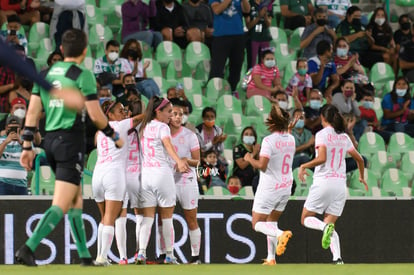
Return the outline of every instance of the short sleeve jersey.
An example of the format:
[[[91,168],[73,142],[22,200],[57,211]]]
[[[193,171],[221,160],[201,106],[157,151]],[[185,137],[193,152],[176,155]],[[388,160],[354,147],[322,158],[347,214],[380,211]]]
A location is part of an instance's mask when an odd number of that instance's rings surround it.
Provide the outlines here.
[[[307,102],[306,93],[303,91],[307,88],[312,88],[312,78],[307,74],[306,73],[305,78],[303,81],[300,79],[300,75],[298,73],[294,73],[296,74],[290,79],[287,89],[286,87],[286,92],[290,95],[292,95],[293,91],[293,87],[297,87],[299,93],[298,94],[299,98],[301,102]]]
[[[100,73],[106,72],[114,74],[118,77],[121,73],[127,74],[132,72],[131,66],[127,60],[123,58],[119,58],[112,64],[109,63],[106,57],[106,55],[95,60],[94,69],[94,74],[97,75],[102,74]]]
[[[213,19],[214,31],[213,36],[218,37],[218,36],[237,35],[241,35],[244,33],[243,28],[241,0],[233,0],[225,10],[221,13],[217,15],[213,13]],[[209,4],[211,5],[214,3],[220,3],[224,0],[209,0]]]
[[[253,78],[254,75],[259,75],[261,78],[262,84],[268,87],[272,87],[274,79],[280,78],[280,75],[279,70],[277,66],[275,66],[272,68],[268,68],[266,67],[262,64],[258,64],[253,67],[251,74]],[[253,89],[256,87],[254,81],[250,81],[248,85],[248,88],[252,88]]]
[[[263,139],[260,152],[260,157],[264,157],[269,159],[267,168],[265,172],[260,171],[260,177],[259,184],[266,184],[275,185],[275,188],[283,188],[290,187],[293,181],[292,170],[292,164],[295,153],[295,139],[291,134],[285,133],[273,133]]]
[[[131,128],[128,132],[128,150],[127,167],[126,169],[127,173],[140,173],[141,169],[141,158],[138,134],[139,129],[137,129]]]
[[[318,149],[321,145],[326,147],[326,163],[319,165],[315,168],[314,179],[320,182],[328,182],[331,180],[341,180],[346,181],[346,167],[345,158],[346,154],[354,149],[352,142],[347,134],[344,133],[338,134],[335,132],[334,128],[330,127],[326,127],[317,133],[315,139],[316,158],[318,155]]]
[[[96,94],[96,83],[95,76],[88,70],[72,62],[56,62],[49,70],[46,76],[47,81],[57,88],[74,88],[79,90],[82,95],[87,96]],[[31,94],[40,96],[46,116],[46,125],[45,127],[46,131],[65,130],[73,128],[74,124],[80,121],[76,111],[69,109],[64,106],[64,100],[54,97],[47,91],[35,84]]]
[[[336,66],[334,62],[330,61],[329,63],[325,64],[325,66],[322,78],[320,82],[318,83],[313,83],[313,86],[321,90],[324,90],[326,85],[326,80],[332,75],[337,74]],[[308,60],[308,72],[309,74],[316,73],[319,71],[321,62],[318,56],[315,56]]]

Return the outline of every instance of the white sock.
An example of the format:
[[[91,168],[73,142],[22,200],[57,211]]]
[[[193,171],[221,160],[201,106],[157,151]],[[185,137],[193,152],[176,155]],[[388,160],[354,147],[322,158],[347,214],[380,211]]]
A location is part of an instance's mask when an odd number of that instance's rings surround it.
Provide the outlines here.
[[[333,255],[333,261],[335,261],[341,258],[340,243],[339,236],[336,231],[333,231],[333,233],[331,237],[331,240],[330,249]]]
[[[279,229],[278,224],[278,222],[270,222],[275,226],[276,230],[276,237],[277,237],[276,239],[283,234],[283,231]]]
[[[107,255],[109,250],[110,250],[113,240],[114,234],[114,226],[110,226],[104,225],[102,231],[102,250],[100,256],[103,259],[107,259]]]
[[[318,230],[323,231],[325,226],[327,224],[317,218],[312,216],[310,217],[306,217],[304,220],[304,226],[308,228]]]
[[[97,257],[99,257],[101,253],[102,249],[102,232],[104,225],[101,223],[100,222],[98,228],[97,245]]]
[[[154,221],[154,218],[152,217],[144,217],[142,221],[141,226],[139,237],[139,254],[146,256],[146,250],[151,233],[152,225]]]
[[[268,254],[267,259],[268,261],[271,260],[275,259],[275,256],[277,244],[277,239],[278,238],[274,237],[267,236],[267,242]]]
[[[191,247],[191,255],[194,256],[199,256],[200,249],[201,243],[201,232],[200,228],[197,228],[197,229],[190,231],[189,232],[190,241]]]
[[[158,230],[156,238],[157,245],[157,249],[158,255],[166,254],[165,247],[165,241],[163,236],[162,227],[163,229],[162,224],[158,224]]]
[[[165,251],[167,256],[172,257],[173,255],[173,248],[175,235],[172,218],[168,219],[162,219],[162,235],[164,240],[165,246]]]
[[[126,242],[127,236],[126,226],[127,218],[125,217],[119,217],[115,222],[115,232],[117,247],[120,255],[120,259],[127,259],[126,251],[127,249],[126,245],[127,246]]]
[[[136,217],[136,232],[135,230],[136,236],[136,249],[138,252],[139,246],[139,236],[141,225],[143,219],[143,215],[138,215],[134,216]]]
[[[255,231],[260,232],[268,236],[272,237],[276,237],[277,231],[277,229],[272,222],[257,222],[255,225]]]

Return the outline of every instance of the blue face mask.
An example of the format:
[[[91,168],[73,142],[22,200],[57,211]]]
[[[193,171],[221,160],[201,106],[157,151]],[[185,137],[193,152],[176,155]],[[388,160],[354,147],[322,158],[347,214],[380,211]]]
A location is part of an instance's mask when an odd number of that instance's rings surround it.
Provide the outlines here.
[[[103,97],[99,98],[99,102],[101,106],[105,101],[111,100],[111,97]]]
[[[248,145],[253,145],[255,141],[255,137],[253,136],[243,136],[243,143],[247,144]]]
[[[321,101],[319,100],[310,100],[309,105],[311,106],[309,107],[315,110],[319,110],[321,106]]]
[[[303,119],[299,119],[295,125],[295,128],[301,128],[299,129],[304,128],[304,120]]]
[[[348,49],[346,48],[337,48],[337,56],[342,57],[343,57],[347,56],[348,52]]]
[[[363,101],[363,107],[366,109],[373,109],[373,107],[374,103],[371,101]]]
[[[405,96],[405,95],[407,91],[406,89],[396,89],[396,93],[398,97],[402,97]]]

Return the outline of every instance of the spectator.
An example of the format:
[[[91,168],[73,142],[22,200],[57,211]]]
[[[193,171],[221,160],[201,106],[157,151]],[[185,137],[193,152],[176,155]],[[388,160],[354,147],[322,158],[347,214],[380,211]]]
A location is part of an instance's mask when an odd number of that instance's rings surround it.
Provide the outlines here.
[[[157,46],[162,41],[162,37],[161,33],[153,31],[149,29],[150,20],[155,17],[157,12],[155,0],[151,0],[147,2],[149,4],[145,4],[143,0],[131,0],[123,2],[121,10],[122,10],[122,28],[121,32],[122,38],[122,42],[125,43],[131,39],[135,39],[141,41],[143,41],[149,45],[155,50]]]
[[[174,87],[170,87],[167,91],[167,98],[170,99],[176,98],[184,102],[185,102],[186,105],[188,110],[188,114],[192,113],[192,104],[188,99],[185,93],[183,85],[179,83],[176,83],[178,84]]]
[[[13,90],[15,90],[18,86],[18,85],[15,81],[15,76],[14,72],[7,67],[1,66],[0,64],[0,113],[8,113],[9,111],[9,93]]]
[[[305,106],[304,108],[305,116],[305,127],[311,131],[314,136],[318,131],[322,129],[321,121],[320,116],[320,110],[322,106],[323,101],[323,97],[321,92],[320,91],[316,89],[312,89],[310,92],[309,97],[309,106]]]
[[[301,37],[300,48],[304,50],[303,53],[303,57],[310,58],[316,55],[316,46],[320,41],[325,40],[334,45],[336,38],[336,33],[332,28],[328,26],[328,18],[327,14],[325,10],[321,8],[317,8],[314,12],[314,23],[307,26],[304,31]]]
[[[394,32],[394,36],[393,36],[395,44],[396,44],[396,52],[399,53],[400,47],[404,44],[411,41],[412,37],[412,33],[411,28],[412,22],[408,14],[404,14],[399,17],[399,29]]]
[[[337,73],[335,64],[332,60],[332,46],[329,41],[323,40],[317,44],[317,55],[311,58],[308,62],[308,72],[312,78],[313,86],[323,92],[326,99],[329,104],[332,99],[332,94],[334,89],[339,86],[339,77]],[[328,78],[329,82],[326,82]]]
[[[282,16],[284,20],[284,28],[294,30],[299,27],[304,27],[310,25],[312,20],[312,15],[314,7],[311,0],[280,0],[280,7]]]
[[[149,99],[154,96],[160,96],[160,90],[158,86],[155,81],[151,78],[147,78],[145,70],[149,67],[150,63],[149,61],[143,62],[142,56],[142,49],[140,43],[134,39],[129,39],[125,44],[121,52],[120,57],[128,60],[130,66],[131,74],[135,77],[134,82],[139,92]]]
[[[309,74],[307,74],[308,69],[307,60],[306,58],[298,58],[296,63],[296,67],[297,71],[294,75],[290,80],[287,88],[286,89],[286,93],[291,96],[297,97],[301,103],[303,107],[308,102],[309,96],[310,91],[312,87],[312,79]],[[298,108],[300,106],[295,106]]]
[[[414,137],[414,124],[409,123],[414,120],[414,105],[410,93],[410,89],[408,80],[403,77],[399,77],[394,83],[392,91],[384,96],[382,102],[383,116],[381,125],[384,126],[385,131],[396,132],[404,132],[408,134],[412,137]]]
[[[234,162],[232,174],[240,179],[242,186],[257,186],[259,177],[259,171],[254,168],[250,163],[244,160],[245,153],[252,153],[254,158],[258,159],[260,150],[260,144],[257,139],[257,134],[255,130],[252,126],[248,126],[243,129],[241,133],[241,143],[233,148],[233,158]]]
[[[188,26],[184,16],[184,12],[182,7],[177,1],[173,0],[159,0],[157,3],[157,14],[155,17],[155,30],[161,32],[164,41],[172,41],[179,45],[183,50],[187,44],[186,33]]]
[[[250,45],[250,52],[248,66],[250,68],[254,67],[257,63],[257,59],[259,55],[259,49],[269,48],[272,38],[269,29],[270,28],[273,14],[273,5],[265,5],[262,3],[267,3],[269,2],[258,0],[250,0],[249,2],[251,7],[249,16],[245,17],[246,26],[249,31],[248,33]]]
[[[234,94],[237,95],[236,90],[237,85],[240,79],[240,75],[243,62],[245,41],[242,17],[244,13],[248,13],[250,10],[250,6],[248,0],[233,1],[231,0],[209,0],[214,15],[213,18],[214,28],[212,45],[211,50],[211,63],[210,78],[218,77],[223,78],[224,74],[224,70],[227,59],[229,59],[229,74],[228,81]]]
[[[24,47],[24,50],[26,54],[27,52],[27,39],[24,33],[20,31],[21,25],[19,17],[16,15],[12,15],[8,17],[7,28],[6,30],[1,30],[0,33],[1,39],[2,39],[13,45],[20,45]]]
[[[40,0],[0,0],[0,26],[7,21],[7,16],[14,15],[18,16],[22,24],[27,25],[31,25],[35,23],[40,21],[40,12],[37,10],[40,6]]]
[[[211,8],[204,1],[200,0],[191,0],[182,4],[184,15],[185,20],[188,27],[186,35],[187,41],[191,42],[194,41],[199,41],[204,43],[209,46],[211,46],[211,41],[213,34],[213,16]]]
[[[22,98],[16,98],[10,103],[11,109],[10,107],[10,112],[8,116],[14,116],[22,120],[25,118],[27,105],[26,101]],[[0,129],[4,129],[6,128],[6,119],[0,121]],[[6,135],[6,131],[4,130],[0,133],[0,135]]]
[[[227,190],[228,189],[232,195],[238,195],[238,193],[242,187],[241,183],[240,178],[234,175],[233,175],[228,178]]]
[[[27,172],[20,164],[20,155],[22,151],[22,140],[20,139],[21,121],[17,116],[9,116],[6,121],[5,134],[0,137],[0,195],[27,195]]]
[[[337,107],[339,111],[342,115],[351,114],[356,120],[355,126],[353,128],[353,133],[357,142],[361,136],[364,132],[367,125],[366,121],[360,119],[361,113],[359,108],[358,103],[355,98],[356,98],[355,87],[353,82],[349,80],[342,81],[341,89],[342,93],[336,93],[333,97],[332,104]]]
[[[270,99],[271,93],[276,91],[283,90],[281,83],[279,69],[276,64],[273,48],[265,48],[261,50],[260,64],[255,65],[251,73],[252,79],[248,84],[246,96],[249,98],[254,95],[260,95]]]
[[[301,109],[295,109],[292,115],[293,120],[294,119],[298,118],[294,128],[292,130],[291,134],[294,136],[296,149],[295,154],[292,165],[292,170],[298,167],[302,164],[310,161],[314,152],[313,152],[315,137],[311,132],[311,131],[305,128],[305,112]]]
[[[410,41],[403,44],[400,49],[399,56],[399,67],[400,67],[402,71],[404,76],[406,77],[409,82],[414,83],[414,36],[413,36]]]
[[[52,52],[49,56],[47,60],[47,64],[50,68],[54,63],[58,62],[63,61],[64,58],[62,53],[59,51],[56,51]]]
[[[103,86],[107,86],[111,88],[113,94],[118,97],[123,93],[122,84],[122,78],[125,73],[130,73],[131,69],[129,64],[127,60],[123,58],[119,58],[119,52],[120,44],[115,40],[111,40],[107,42],[105,49],[105,55],[95,60],[94,69],[94,73],[97,79],[98,85]]]
[[[112,93],[110,88],[106,86],[101,86],[98,90],[98,91],[97,95],[100,103],[101,106],[102,104],[102,103],[108,100],[112,100]]]
[[[341,21],[345,19],[346,12],[347,10],[352,4],[350,0],[316,0],[315,6],[319,8],[322,8],[327,11],[328,17],[328,24],[331,28],[335,29],[340,22]]]
[[[220,157],[224,151],[224,147],[223,143],[227,137],[223,132],[221,128],[215,125],[216,112],[214,108],[210,107],[205,107],[202,112],[203,123],[198,125],[196,128],[197,130],[197,135],[200,142],[200,147],[202,152],[206,152],[208,150],[213,149],[217,152]]]
[[[215,150],[211,148],[203,153],[203,158],[201,162],[202,172],[200,179],[201,183],[208,188],[215,186],[219,186],[227,188],[225,183],[226,179],[226,173],[224,164],[219,160],[218,154]],[[202,188],[205,189],[207,188]]]

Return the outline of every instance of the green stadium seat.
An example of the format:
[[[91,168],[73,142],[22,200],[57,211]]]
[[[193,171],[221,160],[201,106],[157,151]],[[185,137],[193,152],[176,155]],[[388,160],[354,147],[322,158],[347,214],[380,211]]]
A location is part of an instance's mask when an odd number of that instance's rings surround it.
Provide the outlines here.
[[[141,49],[143,56],[142,58],[150,58],[152,59],[153,57],[152,50],[151,46],[146,43],[143,41],[137,41],[140,43]]]
[[[205,60],[210,61],[211,58],[209,49],[204,43],[198,42],[192,42],[187,45],[185,52],[185,60],[191,69],[195,69],[198,63]]]
[[[167,90],[170,86],[169,86],[167,81],[162,77],[158,76],[154,76],[153,79],[156,83],[160,90],[161,94],[166,94]]]
[[[296,67],[296,63],[297,63],[294,59],[293,61],[289,61],[291,62],[287,64],[284,70],[283,76],[282,79],[282,85],[285,89],[287,87],[291,79],[297,71]]]
[[[398,6],[407,7],[413,7],[414,5],[414,0],[396,0],[395,4]]]
[[[45,23],[41,22],[37,22],[32,25],[29,32],[28,37],[28,54],[31,55],[38,50],[39,46],[39,42],[44,38],[49,38],[49,25]]]
[[[162,67],[166,67],[167,66],[169,62],[177,60],[182,60],[182,56],[180,47],[175,43],[170,41],[163,41],[157,46],[155,54],[155,59],[159,62]]]
[[[232,149],[225,149],[224,148],[223,155],[226,160],[227,161],[228,165],[232,165],[233,163],[233,154]]]
[[[178,82],[182,82],[182,78],[185,77],[191,77],[192,75],[191,70],[187,64],[181,60],[174,60],[167,65],[166,74],[166,78],[169,83],[174,85]]]
[[[401,162],[401,166],[400,168],[401,170],[409,181],[410,181],[413,179],[414,173],[414,151],[408,151],[404,153],[403,154]]]
[[[117,33],[119,34],[122,27],[122,20],[118,13],[116,11],[109,14],[108,13],[107,18],[106,25],[111,29],[113,33]],[[114,7],[120,9],[120,6],[119,6]],[[121,41],[121,39],[118,40]]]
[[[195,69],[194,78],[199,81],[202,85],[203,88],[206,84],[207,84],[209,76],[210,70],[210,61],[208,60],[205,60],[201,61],[197,64]]]
[[[411,189],[408,186],[408,181],[403,172],[395,168],[391,168],[385,171],[381,181],[381,195],[386,197],[389,196],[395,197],[393,196],[401,197],[410,193],[411,193]]]
[[[217,117],[230,117],[232,113],[237,113],[242,114],[242,108],[241,101],[239,100],[235,97],[231,95],[221,95],[217,100]]]
[[[184,90],[187,96],[191,94],[202,94],[202,90],[201,85],[199,81],[194,79],[191,77],[183,77],[182,82],[184,89]]]
[[[383,87],[387,82],[395,79],[395,77],[393,69],[389,64],[382,62],[377,62],[371,67],[369,78],[371,83],[374,83],[374,88],[375,86],[376,91],[384,89],[383,88]]]
[[[84,167],[83,182],[83,186],[85,189],[85,185],[91,184],[92,182],[92,177],[97,160],[97,149],[95,149],[90,152],[87,161],[85,169]]]
[[[33,58],[34,61],[37,69],[39,70],[43,69],[48,66],[47,65],[47,60],[49,56],[55,49],[55,42],[49,38],[44,38],[40,40],[39,47],[35,58]]]
[[[216,77],[209,80],[206,87],[206,96],[208,100],[212,103],[215,103],[220,96],[224,94],[231,94],[231,89],[230,85],[227,80],[220,78]]]
[[[269,113],[271,109],[271,105],[270,101],[266,98],[262,96],[258,95],[255,95],[246,100],[246,104],[245,111],[246,116],[258,116],[263,114],[267,114]]]
[[[244,128],[248,126],[251,126],[248,120],[240,113],[232,113],[230,117],[228,117],[225,123],[224,129],[223,132],[227,134],[235,135],[236,136],[240,136],[241,133]]]
[[[295,61],[297,57],[297,56],[296,52],[292,53],[289,53],[289,51],[288,44],[284,43],[281,43],[275,50],[275,58],[277,62],[277,65],[280,71],[283,71],[286,66],[292,61]]]
[[[294,195],[295,196],[307,196],[309,192],[309,189],[313,182],[313,173],[310,169],[306,169],[306,172],[310,175],[308,176],[305,175],[305,182],[302,182],[299,178],[298,174],[299,172],[299,168],[297,168],[293,170],[293,178],[296,183],[296,189]]]
[[[89,45],[90,45],[92,49],[97,49],[98,45],[101,44],[105,47],[105,44],[114,37],[111,29],[103,24],[95,24],[90,27],[89,32]],[[96,57],[101,57],[98,55],[96,55]]]
[[[193,111],[193,113],[199,113],[201,118],[201,113],[204,108],[208,106],[210,106],[207,98],[201,94],[189,94],[191,95],[187,95],[188,100],[192,103]]]
[[[143,62],[149,62],[149,66],[146,68],[145,73],[146,71],[146,76],[150,78],[157,77],[162,77],[162,69],[160,65],[156,60],[149,58],[144,58]]]
[[[388,155],[393,156],[393,158],[397,161],[401,160],[401,155],[406,152],[414,150],[414,143],[412,138],[407,134],[400,132],[396,132],[398,133],[394,133],[391,137],[388,145],[387,150]]]
[[[104,19],[104,17],[100,8],[99,8],[94,5],[85,5],[85,7],[86,19],[89,26],[92,26],[98,24],[104,25],[105,24]]]
[[[372,155],[379,151],[385,151],[386,149],[384,139],[378,134],[374,132],[368,132],[363,134],[360,138],[358,145],[358,151],[363,155],[370,159]]]
[[[91,57],[85,57],[85,58],[82,63],[83,66],[87,69],[91,71],[93,71],[94,67],[95,60]]]
[[[55,176],[50,166],[40,166],[38,170],[36,171],[35,172],[32,179],[32,183],[31,187],[32,191],[32,194],[36,194],[34,188],[36,188],[36,184],[40,185],[39,186],[40,195],[53,195],[54,191],[55,183]]]
[[[99,2],[100,10],[101,10],[103,15],[109,15],[113,13],[114,13],[115,7],[118,3],[120,1],[114,0],[100,0]]]
[[[227,135],[227,137],[226,139],[223,143],[224,148],[229,150],[233,150],[233,148],[237,145],[238,137],[239,136],[233,135]],[[217,123],[216,125],[218,125]]]
[[[359,181],[359,170],[356,171],[352,173],[350,180],[349,191],[350,196],[374,196],[379,197],[380,195],[379,180],[373,172],[368,169],[364,169],[364,178],[368,185],[369,189],[370,190],[366,191],[364,185],[360,182]]]
[[[272,38],[270,45],[276,47],[274,48],[278,48],[280,44],[285,43],[283,44],[287,44],[288,42],[287,35],[284,29],[274,26],[270,26],[272,27],[269,27],[270,34]]]
[[[395,162],[393,158],[393,157],[388,155],[386,151],[379,151],[374,154],[370,160],[369,165],[369,169],[374,173],[377,178],[380,178],[385,171],[390,168],[396,168],[397,166],[396,160]]]
[[[210,187],[205,194],[205,195],[210,196],[229,196],[231,195],[230,191],[226,188],[219,186],[212,186],[214,187]]]
[[[289,48],[293,50],[298,51],[300,50],[300,47],[301,37],[304,31],[305,27],[300,27],[296,29],[295,29],[291,35],[290,38],[289,44]]]
[[[381,104],[382,99],[378,97],[375,97],[374,100],[374,104],[373,108],[376,114],[378,121],[382,121],[381,120],[383,116],[383,110]]]
[[[254,197],[253,189],[252,186],[245,186],[243,187],[239,190],[238,195],[246,198],[253,199]]]

